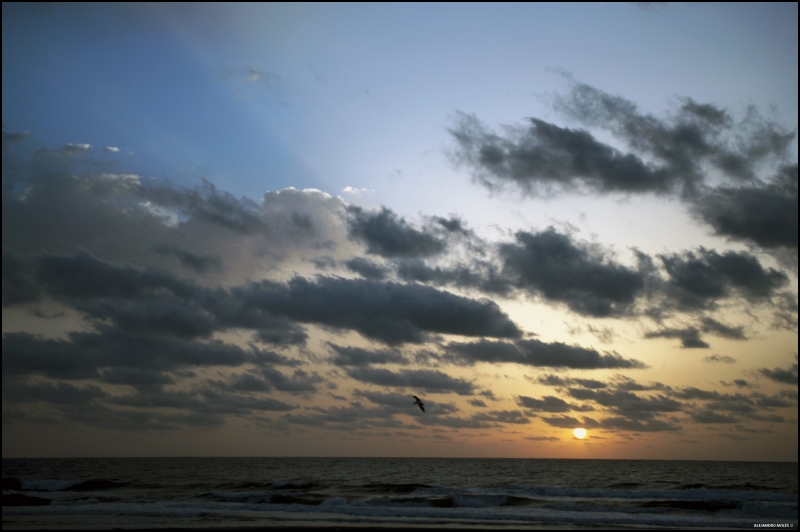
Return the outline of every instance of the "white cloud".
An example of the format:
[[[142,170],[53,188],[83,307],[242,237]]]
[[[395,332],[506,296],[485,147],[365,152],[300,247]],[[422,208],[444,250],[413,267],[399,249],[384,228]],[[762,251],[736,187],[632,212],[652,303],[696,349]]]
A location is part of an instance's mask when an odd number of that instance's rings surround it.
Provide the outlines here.
[[[341,192],[358,196],[368,193],[374,193],[375,191],[374,189],[364,188],[355,188],[350,186],[346,186]]]

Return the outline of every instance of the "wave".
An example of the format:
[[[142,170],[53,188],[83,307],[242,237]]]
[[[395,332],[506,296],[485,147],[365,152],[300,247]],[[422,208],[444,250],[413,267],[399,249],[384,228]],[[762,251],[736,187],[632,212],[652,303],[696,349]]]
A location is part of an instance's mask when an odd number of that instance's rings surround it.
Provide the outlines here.
[[[102,479],[78,480],[57,480],[51,479],[23,480],[11,477],[7,477],[2,479],[2,486],[4,490],[49,492],[66,491],[99,491],[117,488],[124,486],[125,484],[114,480]]]

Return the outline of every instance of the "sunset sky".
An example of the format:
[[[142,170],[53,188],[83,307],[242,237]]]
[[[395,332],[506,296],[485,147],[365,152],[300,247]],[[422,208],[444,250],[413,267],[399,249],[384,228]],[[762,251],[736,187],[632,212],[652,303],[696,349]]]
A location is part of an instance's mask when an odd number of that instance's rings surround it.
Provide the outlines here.
[[[3,209],[3,456],[410,456],[798,460],[798,374],[798,4],[213,4],[2,4]],[[425,401],[426,413],[413,404],[412,393]]]

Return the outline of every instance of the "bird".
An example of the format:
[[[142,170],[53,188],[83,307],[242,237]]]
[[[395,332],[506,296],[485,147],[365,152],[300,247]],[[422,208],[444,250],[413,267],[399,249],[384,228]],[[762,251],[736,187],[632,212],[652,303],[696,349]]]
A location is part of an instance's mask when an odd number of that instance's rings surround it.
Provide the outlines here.
[[[418,405],[423,412],[425,412],[424,404],[417,396],[413,395],[412,396],[415,400],[414,404]]]

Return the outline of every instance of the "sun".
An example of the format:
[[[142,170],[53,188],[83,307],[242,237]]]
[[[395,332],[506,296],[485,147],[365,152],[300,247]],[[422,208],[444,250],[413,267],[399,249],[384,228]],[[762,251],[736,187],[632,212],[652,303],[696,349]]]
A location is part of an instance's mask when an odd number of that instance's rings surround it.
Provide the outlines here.
[[[577,439],[583,439],[586,437],[587,433],[585,429],[583,428],[578,428],[574,429],[573,434]]]

